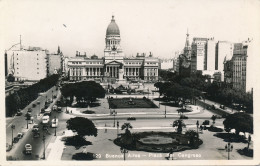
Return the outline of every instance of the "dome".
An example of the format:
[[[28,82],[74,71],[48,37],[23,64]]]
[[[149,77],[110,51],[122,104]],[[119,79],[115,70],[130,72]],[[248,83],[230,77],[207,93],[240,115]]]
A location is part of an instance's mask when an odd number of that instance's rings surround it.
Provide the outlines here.
[[[111,22],[108,26],[106,32],[107,37],[109,35],[120,35],[120,31],[118,26],[115,22],[114,17],[113,15],[112,18]]]

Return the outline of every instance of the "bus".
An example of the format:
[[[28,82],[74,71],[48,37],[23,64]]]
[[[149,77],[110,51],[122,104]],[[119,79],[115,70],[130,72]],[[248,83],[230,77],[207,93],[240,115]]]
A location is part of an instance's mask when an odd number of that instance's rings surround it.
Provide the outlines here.
[[[58,119],[52,119],[51,126],[52,128],[53,126],[53,128],[58,126]]]

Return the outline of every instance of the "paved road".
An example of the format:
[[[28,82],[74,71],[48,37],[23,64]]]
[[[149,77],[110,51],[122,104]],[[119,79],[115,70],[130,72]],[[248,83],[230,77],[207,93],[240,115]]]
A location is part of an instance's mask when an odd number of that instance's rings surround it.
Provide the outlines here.
[[[18,133],[22,132],[23,134],[24,132],[24,138],[20,139],[18,143],[15,143],[11,151],[7,152],[7,156],[11,156],[16,159],[22,159],[26,160],[33,159],[37,159],[40,157],[40,153],[43,147],[41,147],[42,141],[40,138],[33,138],[32,131],[31,127],[32,129],[33,124],[28,124],[28,130],[27,127],[27,121],[26,121],[24,116],[27,112],[28,108],[32,108],[32,113],[32,117],[34,117],[33,123],[38,124],[42,123],[41,122],[42,114],[40,114],[40,109],[44,107],[44,104],[47,99],[51,99],[52,98],[52,94],[57,96],[57,98],[53,100],[56,101],[60,96],[59,90],[57,92],[55,87],[54,87],[44,93],[40,93],[42,94],[34,101],[23,110],[22,109],[23,115],[21,116],[16,116],[12,118],[8,118],[6,122],[6,142],[10,144],[11,144],[12,136],[12,130],[11,128],[12,124],[15,125],[15,129],[13,131],[13,136],[16,137]],[[24,145],[28,143],[32,144],[33,148],[33,154],[35,154],[31,156],[27,155],[24,155]],[[33,103],[35,103],[37,107],[33,108],[32,107]],[[41,101],[39,105],[37,105],[37,101]],[[52,114],[51,118],[49,119],[52,119],[55,114]],[[50,106],[51,108],[54,104],[54,101]],[[46,137],[46,142],[48,142],[48,137]]]

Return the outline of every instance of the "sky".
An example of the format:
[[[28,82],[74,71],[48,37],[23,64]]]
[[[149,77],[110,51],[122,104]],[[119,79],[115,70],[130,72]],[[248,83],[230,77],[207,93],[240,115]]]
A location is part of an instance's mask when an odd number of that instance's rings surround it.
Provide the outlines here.
[[[187,28],[189,32],[191,42],[193,37],[213,37],[217,40],[236,42],[240,42],[249,38],[259,38],[260,20],[260,1],[256,0],[154,0],[85,0],[17,0],[0,0],[1,22],[1,35],[4,39],[3,48],[8,49],[14,44],[19,42],[19,36],[22,35],[22,43],[24,47],[33,46],[40,47],[47,49],[51,52],[57,51],[58,44],[65,56],[75,56],[76,51],[86,52],[88,56],[95,54],[101,57],[104,55],[106,29],[110,22],[113,14],[121,34],[121,46],[126,56],[134,56],[138,53],[147,53],[152,52],[155,57],[164,58],[173,58],[175,51],[181,51],[185,44]]]

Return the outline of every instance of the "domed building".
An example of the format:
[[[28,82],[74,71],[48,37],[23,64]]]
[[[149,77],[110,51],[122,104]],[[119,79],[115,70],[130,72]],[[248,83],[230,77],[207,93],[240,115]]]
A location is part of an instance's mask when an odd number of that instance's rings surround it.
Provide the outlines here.
[[[101,82],[120,83],[120,79],[131,80],[142,80],[154,82],[158,80],[158,73],[159,59],[153,57],[151,53],[147,57],[144,52],[140,55],[137,53],[136,57],[127,58],[124,54],[120,44],[121,40],[120,31],[119,27],[116,22],[113,15],[111,21],[106,30],[105,43],[104,56],[98,59],[96,55],[89,58],[86,56],[82,56],[77,50],[76,57],[72,58],[68,61],[68,64],[70,80],[98,80]]]

